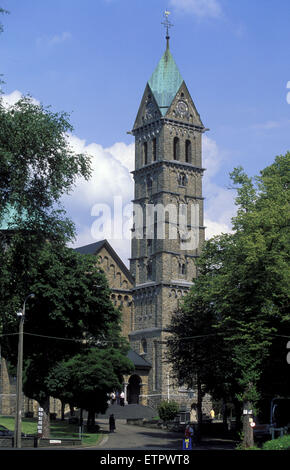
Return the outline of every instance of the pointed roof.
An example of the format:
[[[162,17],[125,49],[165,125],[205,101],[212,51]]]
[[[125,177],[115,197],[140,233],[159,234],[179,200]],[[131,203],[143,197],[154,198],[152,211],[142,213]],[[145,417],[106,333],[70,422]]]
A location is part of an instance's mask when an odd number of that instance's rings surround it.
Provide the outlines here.
[[[74,247],[74,251],[84,255],[89,254],[93,255],[97,255],[101,249],[101,248],[105,247],[112,257],[123,271],[124,273],[127,277],[130,282],[133,283],[134,281],[130,272],[126,266],[116,252],[112,247],[109,242],[105,239],[94,243],[87,245],[75,248]]]
[[[137,353],[134,350],[130,349],[127,355],[127,356],[133,363],[136,369],[137,368],[151,368],[151,364],[143,357],[141,356]]]
[[[168,46],[167,46],[166,50],[159,62],[148,83],[163,116],[165,115],[173,100],[181,85],[183,81],[182,77],[179,71],[171,53]]]

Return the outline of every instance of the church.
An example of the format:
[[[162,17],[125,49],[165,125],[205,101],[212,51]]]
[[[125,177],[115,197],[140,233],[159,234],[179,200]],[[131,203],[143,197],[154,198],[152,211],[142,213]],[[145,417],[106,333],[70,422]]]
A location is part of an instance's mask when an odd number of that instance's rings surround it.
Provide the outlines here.
[[[185,406],[193,402],[194,391],[178,386],[171,374],[170,365],[166,360],[166,345],[167,329],[172,314],[178,307],[180,300],[188,291],[196,275],[195,260],[199,255],[205,235],[205,229],[203,221],[202,169],[202,135],[206,130],[185,83],[170,51],[168,31],[167,31],[165,51],[146,85],[133,128],[130,132],[135,138],[134,206],[141,210],[141,216],[133,223],[132,231],[130,272],[106,240],[75,249],[80,252],[98,255],[103,269],[107,276],[112,292],[112,300],[123,311],[123,333],[129,340],[134,355],[135,373],[130,377],[125,377],[124,386],[128,403],[139,403],[156,408],[161,399],[172,399]],[[191,231],[194,236],[190,244],[187,240]],[[186,212],[183,225],[180,220],[185,208]],[[193,224],[188,213],[195,214]]]
[[[144,92],[131,133],[135,139],[134,199],[134,214],[138,212],[139,217],[134,217],[132,232],[130,268],[129,270],[106,239],[75,249],[78,253],[96,255],[110,285],[112,303],[122,310],[122,334],[129,340],[131,348],[129,356],[135,367],[134,374],[124,378],[125,401],[129,404],[137,403],[155,408],[163,400],[174,400],[187,409],[196,401],[195,391],[178,385],[172,375],[170,365],[167,361],[166,346],[167,330],[172,315],[177,309],[182,298],[188,291],[196,275],[195,260],[199,255],[205,236],[203,208],[202,177],[204,170],[202,166],[202,135],[206,130],[170,50],[168,30],[168,21],[165,51],[147,83]],[[1,372],[2,394],[5,376],[8,390],[8,377],[2,364]]]

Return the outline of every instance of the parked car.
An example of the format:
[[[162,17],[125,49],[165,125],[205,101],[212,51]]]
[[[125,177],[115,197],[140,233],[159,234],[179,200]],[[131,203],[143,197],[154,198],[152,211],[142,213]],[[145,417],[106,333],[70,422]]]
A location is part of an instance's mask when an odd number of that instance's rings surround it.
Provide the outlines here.
[[[0,425],[0,438],[1,436],[6,437],[12,437],[14,434],[14,432],[5,427],[6,426]]]
[[[2,425],[0,425],[0,437],[14,437],[14,431],[9,430],[9,429]],[[23,437],[35,437],[35,434],[27,434],[22,432],[21,435]]]

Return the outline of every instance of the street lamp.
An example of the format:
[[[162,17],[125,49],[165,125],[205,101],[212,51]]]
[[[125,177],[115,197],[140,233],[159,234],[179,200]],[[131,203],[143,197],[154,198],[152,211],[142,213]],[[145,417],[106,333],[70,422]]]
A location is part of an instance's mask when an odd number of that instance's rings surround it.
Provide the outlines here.
[[[36,294],[29,294],[24,301],[23,307],[21,312],[17,313],[18,316],[20,316],[19,330],[18,353],[17,372],[16,395],[16,416],[15,420],[14,441],[14,448],[21,448],[21,424],[22,402],[22,381],[23,359],[23,328],[25,317],[25,311],[26,301],[30,298],[34,298]]]

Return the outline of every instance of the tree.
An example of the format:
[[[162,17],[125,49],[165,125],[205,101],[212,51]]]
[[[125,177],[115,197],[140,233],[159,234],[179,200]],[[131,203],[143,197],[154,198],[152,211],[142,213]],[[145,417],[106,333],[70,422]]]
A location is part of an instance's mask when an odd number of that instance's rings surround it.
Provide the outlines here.
[[[90,255],[84,256],[67,247],[62,247],[48,242],[39,249],[30,265],[30,270],[26,274],[26,282],[30,292],[35,293],[35,298],[27,304],[24,335],[24,392],[28,397],[36,399],[44,409],[48,424],[49,408],[49,396],[51,392],[47,380],[56,364],[81,353],[87,344],[93,345],[98,341],[107,340],[115,332],[115,340],[120,332],[120,313],[112,304],[110,298],[110,291],[105,276],[98,267],[95,257]],[[12,363],[16,364],[17,337],[8,335],[17,331],[17,318],[13,309],[6,308],[6,314],[3,320],[4,326],[5,342],[2,349],[5,356]],[[9,305],[7,297],[13,288],[13,278],[18,279],[18,266],[14,266],[15,252],[16,246],[12,245],[8,250],[12,258],[7,257],[6,269],[10,272],[6,282],[10,283],[3,292],[4,298],[3,303]]]
[[[129,359],[125,355],[128,349],[122,342],[119,337],[116,337],[113,345],[109,340],[109,344],[88,349],[66,361],[59,362],[51,371],[46,380],[47,384],[52,396],[63,400],[71,405],[88,411],[88,419],[87,424],[90,429],[94,429],[95,414],[100,412],[104,413],[107,408],[108,394],[113,390],[121,389],[123,385],[123,375],[132,373],[133,365]]]
[[[55,209],[55,205],[59,203],[61,196],[70,191],[78,176],[90,177],[90,156],[83,154],[77,154],[71,149],[66,135],[73,130],[67,113],[54,113],[40,104],[36,104],[28,97],[21,98],[15,105],[5,108],[0,99],[0,156],[0,179],[1,183],[0,202],[0,217],[9,206],[15,208],[17,213],[15,220],[19,226],[27,228],[27,222],[30,228],[51,235],[55,232],[54,221],[59,219],[60,212]],[[25,220],[23,225],[23,215],[25,211]]]
[[[33,334],[50,335],[53,330],[55,336],[66,327],[63,336],[78,334],[86,328],[83,318],[74,323],[66,317],[71,307],[86,315],[80,303],[83,294],[88,294],[89,281],[85,287],[85,273],[92,268],[93,262],[86,264],[64,248],[66,243],[73,239],[75,232],[73,223],[65,217],[65,213],[59,202],[62,195],[69,192],[78,176],[88,179],[90,174],[90,156],[83,154],[77,154],[71,149],[66,135],[73,130],[66,113],[54,113],[40,104],[35,104],[30,97],[25,97],[12,106],[6,108],[0,98],[0,221],[9,213],[10,219],[8,230],[2,234],[0,246],[1,263],[0,268],[0,327],[6,335],[18,330],[16,322],[16,312],[22,308],[23,300],[33,289],[36,296],[34,304],[27,305],[27,316],[26,323],[30,328],[30,321]],[[47,390],[43,390],[42,379],[47,359],[55,360],[58,352],[62,358],[62,347],[55,343],[52,350],[48,351],[48,344],[41,350],[39,337],[34,343],[36,347],[29,360],[30,370],[35,370],[35,390],[29,391],[29,380],[26,384],[27,391],[42,403],[47,399]],[[68,271],[75,268],[77,274],[79,266],[82,270],[80,289],[76,289],[77,281],[72,274],[68,281]],[[3,347],[6,352],[6,358],[15,363],[15,348],[9,347],[7,340]],[[92,285],[84,306],[88,309],[95,302]],[[35,317],[31,322],[29,306]],[[103,311],[108,312],[108,298]],[[59,287],[65,284],[65,278],[68,282],[63,290]],[[95,275],[89,277],[92,283]],[[108,296],[106,288],[103,295]],[[26,341],[25,348],[31,344]]]
[[[211,328],[217,332],[212,341],[214,346],[220,346],[221,354],[217,354],[209,370],[216,376],[214,366],[221,371],[225,370],[225,379],[222,384],[225,394],[227,382],[238,401],[247,409],[254,409],[263,396],[261,386],[267,363],[268,373],[273,367],[273,361],[270,357],[277,335],[290,331],[289,316],[289,271],[288,267],[289,251],[289,175],[290,153],[283,156],[278,156],[273,164],[262,171],[260,175],[254,179],[248,177],[241,168],[235,169],[230,176],[237,190],[236,203],[238,207],[237,215],[233,219],[234,233],[217,237],[205,242],[202,254],[198,262],[198,277],[182,309],[180,324],[186,319],[189,334],[210,333]],[[249,415],[244,416],[244,446],[250,446],[253,442],[253,434],[249,424]],[[211,359],[211,353],[207,351],[207,342],[201,343],[199,354],[205,365],[207,355]],[[202,379],[210,391],[216,392],[216,387],[204,373]],[[198,365],[188,357],[186,366],[196,375]],[[204,325],[206,320],[210,311],[209,323],[205,332]],[[185,361],[185,355],[179,350],[180,360]],[[172,341],[176,344],[180,338],[178,334]],[[227,357],[229,368],[225,362]]]
[[[19,310],[29,290],[29,276],[39,252],[49,239],[51,243],[62,245],[73,239],[75,233],[74,224],[67,218],[59,202],[62,195],[70,191],[77,177],[82,176],[87,179],[90,174],[90,156],[83,154],[77,154],[70,148],[66,135],[73,130],[66,113],[54,113],[43,106],[34,103],[29,97],[25,97],[9,108],[5,108],[0,97],[0,221],[8,214],[10,218],[9,229],[1,235],[0,246],[1,263],[0,268],[0,287],[1,291],[0,302],[0,329],[3,316],[3,312]],[[7,242],[10,247],[7,251]]]
[[[238,406],[234,399],[235,394],[239,388],[236,380],[234,380],[235,364],[231,361],[230,346],[225,342],[217,327],[219,320],[219,312],[217,311],[215,298],[217,286],[216,278],[219,273],[221,262],[225,253],[225,247],[229,242],[231,236],[225,236],[223,240],[206,242],[198,264],[198,276],[180,308],[173,316],[169,328],[170,335],[167,343],[169,350],[168,358],[172,365],[176,376],[180,384],[185,384],[189,387],[197,389],[197,402],[198,436],[201,437],[202,431],[202,400],[205,393],[210,393],[215,400],[222,399],[224,403],[234,400],[239,415]],[[224,413],[224,419],[226,427],[226,417]]]

